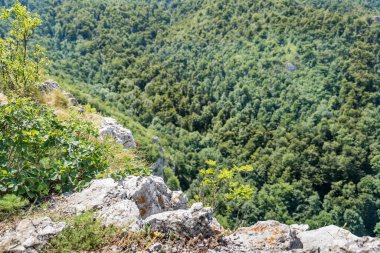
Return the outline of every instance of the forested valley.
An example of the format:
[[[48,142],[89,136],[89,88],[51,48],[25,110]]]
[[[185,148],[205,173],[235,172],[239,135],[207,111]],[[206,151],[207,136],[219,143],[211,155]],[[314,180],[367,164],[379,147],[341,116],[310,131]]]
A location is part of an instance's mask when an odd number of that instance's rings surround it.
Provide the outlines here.
[[[24,0],[20,2],[39,14],[43,22],[34,39],[46,48],[50,63],[48,71],[50,76],[61,79],[82,103],[90,103],[100,111],[111,110],[128,117],[159,137],[164,150],[164,154],[141,143],[137,145],[150,164],[160,158],[166,160],[167,168],[174,171],[180,186],[192,199],[211,200],[220,223],[229,228],[252,224],[259,220],[273,219],[286,223],[305,223],[315,228],[330,224],[344,226],[357,235],[380,235],[380,2],[375,0],[150,0]],[[226,168],[234,168],[239,181],[249,186],[250,198],[244,201],[226,196],[229,186],[218,183]],[[13,0],[0,0],[0,6],[12,6]],[[3,25],[0,29],[1,38],[7,28]]]

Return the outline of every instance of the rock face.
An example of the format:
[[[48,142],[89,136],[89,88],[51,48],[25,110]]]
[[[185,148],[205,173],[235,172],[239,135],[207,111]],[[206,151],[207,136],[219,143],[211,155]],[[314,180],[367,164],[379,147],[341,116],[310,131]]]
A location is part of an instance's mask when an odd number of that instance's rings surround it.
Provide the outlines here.
[[[107,206],[102,208],[100,212],[100,217],[105,225],[108,226],[112,224],[120,226],[125,226],[130,228],[131,230],[136,231],[141,227],[140,217],[139,216],[140,212],[136,204],[130,200],[126,199],[109,206]]]
[[[6,96],[4,94],[0,93],[0,105],[4,105],[8,104],[8,100]]]
[[[72,94],[68,92],[62,90],[61,86],[55,81],[53,80],[48,80],[46,81],[40,85],[40,89],[45,93],[50,93],[55,90],[58,90],[63,92],[63,93],[68,99],[73,106],[77,106],[78,104],[78,102]]]
[[[0,252],[36,252],[44,246],[47,243],[49,239],[57,234],[63,230],[65,226],[65,224],[61,222],[59,223],[52,222],[50,218],[46,217],[45,218],[35,219],[37,220],[25,219],[19,223],[14,231],[9,231],[4,235],[0,237]]]
[[[250,227],[245,227],[237,229],[236,232],[226,238],[229,242],[228,246],[221,248],[221,252],[283,252],[302,248],[302,244],[297,236],[296,232],[290,226],[282,224],[276,221],[261,221]]]
[[[46,93],[49,93],[55,90],[62,90],[61,86],[55,81],[53,80],[48,80],[46,81],[40,85],[41,92],[42,91]]]
[[[182,192],[172,191],[166,186],[162,178],[153,176],[147,177],[130,176],[120,182],[109,178],[94,180],[84,191],[63,196],[63,200],[58,201],[51,211],[69,214],[80,213],[87,210],[93,210],[106,226],[113,224],[118,226],[127,227],[132,231],[138,231],[148,224],[152,232],[160,232],[166,235],[172,234],[185,238],[184,242],[190,242],[189,246],[183,243],[181,252],[258,252],[327,253],[335,252],[374,253],[380,252],[380,238],[358,237],[346,230],[335,226],[330,226],[308,231],[308,225],[287,225],[274,221],[261,221],[250,227],[239,228],[232,234],[228,236],[223,235],[221,227],[213,215],[211,208],[206,208],[200,203],[193,204],[191,208],[187,209],[187,199]],[[0,235],[0,252],[36,252],[44,246],[50,238],[61,232],[66,224],[52,222],[49,217],[37,219],[24,219],[15,228]],[[150,248],[150,252],[168,249],[169,253],[174,241],[154,245]]]
[[[151,215],[159,213],[170,210],[185,209],[187,208],[187,200],[182,192],[173,192],[167,187],[162,178],[153,176],[149,177],[129,177],[122,182],[124,188],[128,199],[133,199],[139,208],[141,217],[145,218]]]
[[[133,136],[130,130],[125,128],[119,124],[117,123],[115,119],[111,118],[104,117],[102,120],[102,124],[99,128],[99,134],[104,137],[109,136],[110,136],[115,139],[118,143],[123,145],[123,147],[127,149],[130,148],[136,148],[136,144],[134,140]]]
[[[113,203],[118,201],[121,197],[114,201],[113,202],[112,195],[118,195],[118,193],[122,191],[117,182],[110,178],[105,179],[101,179],[92,181],[89,187],[80,192],[70,195],[67,199],[67,203],[64,203],[65,210],[69,213],[80,213],[89,210],[98,210]]]
[[[221,232],[221,228],[219,224],[214,217],[210,208],[204,208],[202,203],[195,203],[190,209],[186,210],[169,211],[153,215],[148,217],[144,222],[145,225],[150,225],[152,231],[158,231],[164,233],[172,233],[190,238],[192,238],[200,235],[203,237],[210,237],[215,235]]]
[[[374,22],[380,23],[380,16],[374,16],[370,19]]]
[[[58,204],[58,209],[66,213],[79,213],[88,210],[98,211],[99,215],[103,220],[106,225],[114,224],[123,226],[130,225],[130,228],[137,229],[141,224],[141,220],[151,215],[167,211],[187,208],[187,200],[185,196],[182,192],[173,192],[166,186],[162,178],[153,176],[149,177],[141,177],[131,176],[122,181],[117,182],[110,178],[95,180],[91,183],[89,187],[82,191],[68,196],[63,203]]]
[[[303,245],[303,250],[306,252],[318,252],[322,253],[333,252],[344,252],[367,253],[371,253],[380,252],[380,238],[362,237],[358,237],[346,230],[336,226],[332,225],[318,229],[304,232],[297,234]]]
[[[288,71],[292,72],[296,70],[297,70],[297,68],[294,64],[290,63],[286,63],[285,66],[285,67]]]

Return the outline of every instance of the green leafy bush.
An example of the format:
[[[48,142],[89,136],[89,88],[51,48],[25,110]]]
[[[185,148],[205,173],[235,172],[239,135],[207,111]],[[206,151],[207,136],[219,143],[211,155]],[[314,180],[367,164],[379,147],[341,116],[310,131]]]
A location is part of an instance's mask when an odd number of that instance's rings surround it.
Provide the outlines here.
[[[179,180],[176,176],[174,172],[171,168],[164,168],[163,172],[164,180],[169,188],[169,189],[174,190],[180,190],[180,184]]]
[[[12,193],[33,199],[39,198],[53,192],[57,193],[72,190],[82,187],[99,173],[108,168],[105,156],[106,149],[96,139],[97,134],[90,123],[79,120],[59,121],[53,111],[28,99],[19,99],[11,101],[8,105],[0,106],[0,194]]]
[[[190,196],[196,201],[200,201],[214,208],[218,218],[227,229],[244,225],[243,223],[241,210],[245,203],[254,197],[257,190],[256,188],[250,185],[246,178],[246,174],[253,171],[253,167],[249,165],[239,166],[241,167],[234,166],[232,169],[228,168],[219,169],[217,165],[217,161],[210,160],[206,161],[208,168],[200,170],[199,179],[192,184],[192,189],[198,189],[195,191],[189,191]]]

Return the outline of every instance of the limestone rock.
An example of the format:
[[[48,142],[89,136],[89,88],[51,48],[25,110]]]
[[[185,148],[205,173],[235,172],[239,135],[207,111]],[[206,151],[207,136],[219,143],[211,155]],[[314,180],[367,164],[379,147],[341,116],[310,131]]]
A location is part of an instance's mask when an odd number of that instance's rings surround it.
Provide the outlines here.
[[[158,243],[154,243],[149,249],[149,252],[157,252],[161,250],[162,248],[162,244]]]
[[[374,22],[380,23],[380,16],[374,16],[370,19]]]
[[[109,136],[113,138],[126,149],[131,148],[136,148],[136,144],[134,140],[133,136],[130,130],[125,128],[119,124],[117,123],[115,119],[111,118],[104,117],[102,120],[102,124],[99,128],[99,134],[104,137]]]
[[[89,210],[96,211],[106,226],[112,224],[122,226],[129,226],[130,229],[137,230],[141,225],[141,220],[151,215],[167,211],[187,208],[187,200],[185,196],[182,192],[172,192],[165,184],[162,178],[153,176],[147,177],[142,177],[130,176],[124,180],[117,182],[110,178],[104,179],[93,180],[87,189],[76,193],[66,196],[62,202],[57,204],[57,209],[65,213],[80,213]]]
[[[122,182],[123,186],[126,191],[128,199],[134,200],[140,211],[141,218],[145,218],[151,215],[171,210],[183,209],[187,208],[187,200],[182,192],[173,192],[167,187],[162,178],[154,176],[148,177],[128,177]]]
[[[111,204],[112,195],[118,195],[121,190],[117,182],[110,178],[105,179],[101,179],[92,181],[89,187],[80,192],[70,195],[67,199],[67,203],[63,204],[64,209],[68,207],[67,211],[71,213],[78,213],[83,212],[89,210],[96,210]],[[117,196],[115,202],[121,198]]]
[[[290,229],[296,233],[297,234],[301,233],[305,231],[309,230],[309,225],[305,224],[292,224],[291,226],[290,224]]]
[[[152,164],[151,168],[151,172],[156,176],[163,177],[163,171],[165,167],[166,163],[164,159],[160,157],[161,158],[159,158]]]
[[[285,66],[285,68],[289,71],[293,72],[293,71],[297,70],[297,66],[293,65],[295,64],[290,63],[286,63]]]
[[[99,213],[102,219],[103,223],[107,226],[111,225],[111,224],[119,226],[127,226],[130,230],[137,231],[141,227],[140,220],[139,210],[135,203],[130,200],[126,199],[118,202],[112,205],[103,207]]]
[[[221,229],[219,224],[214,217],[210,208],[204,208],[201,203],[195,203],[191,208],[187,210],[183,210],[169,211],[153,215],[148,217],[144,222],[145,225],[150,225],[152,231],[156,231],[164,233],[172,233],[191,238],[195,237],[200,235],[204,237],[210,237],[220,233]]]
[[[36,252],[44,246],[48,241],[51,238],[62,231],[65,227],[65,223],[61,222],[57,223],[51,221],[50,217],[43,217],[45,218],[34,219],[36,220],[26,219],[22,220],[17,226],[15,230],[6,232],[3,236],[0,237],[0,252]]]
[[[327,252],[343,252],[366,253],[371,253],[380,252],[380,238],[362,237],[358,237],[354,235],[348,231],[342,228],[332,225],[324,227],[317,229],[303,232],[298,235],[303,245],[303,249],[305,252],[309,251],[313,251],[322,253]]]
[[[6,96],[4,94],[0,93],[0,105],[4,105],[8,104],[8,100]]]
[[[40,85],[41,92],[42,91],[46,93],[49,93],[55,90],[62,90],[61,86],[55,81],[53,80],[48,80],[44,82]]]
[[[290,226],[274,221],[261,221],[250,227],[245,227],[239,228],[231,235],[226,238],[229,242],[228,246],[223,247],[219,250],[222,252],[284,252],[296,249],[302,249],[302,244],[295,233]]]
[[[188,200],[184,193],[180,191],[173,191],[172,194],[171,198],[172,208],[174,210],[183,209],[187,209]]]

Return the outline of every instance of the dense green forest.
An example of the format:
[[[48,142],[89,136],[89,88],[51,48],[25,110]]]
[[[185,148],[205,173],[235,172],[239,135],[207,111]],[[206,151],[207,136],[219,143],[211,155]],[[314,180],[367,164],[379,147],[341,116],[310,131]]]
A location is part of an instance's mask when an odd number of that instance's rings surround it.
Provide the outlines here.
[[[37,41],[46,47],[51,61],[49,74],[64,80],[73,88],[97,97],[105,104],[140,123],[160,137],[170,166],[180,180],[181,186],[192,197],[197,197],[202,179],[198,172],[206,166],[205,160],[214,160],[220,168],[251,164],[254,170],[242,174],[255,190],[250,200],[238,203],[216,196],[215,209],[224,225],[250,224],[263,219],[274,219],[287,223],[304,222],[316,227],[332,223],[347,227],[358,235],[380,235],[380,3],[375,0],[340,1],[336,0],[190,0],[186,1],[134,0],[29,0],[21,2],[41,15],[43,23],[37,35]],[[147,151],[145,156],[153,162],[158,156]],[[7,6],[14,1],[0,0],[0,4]]]

